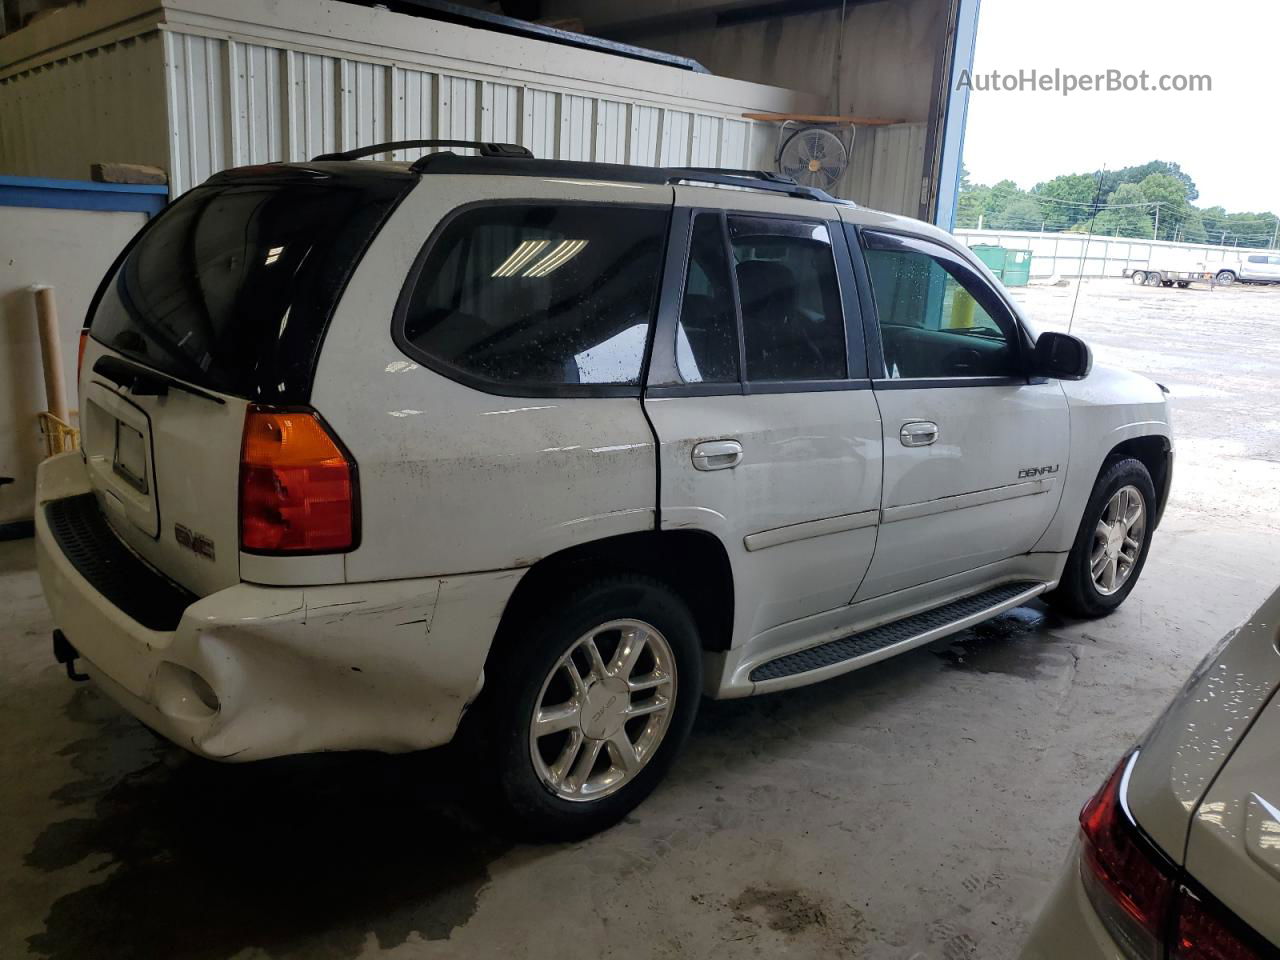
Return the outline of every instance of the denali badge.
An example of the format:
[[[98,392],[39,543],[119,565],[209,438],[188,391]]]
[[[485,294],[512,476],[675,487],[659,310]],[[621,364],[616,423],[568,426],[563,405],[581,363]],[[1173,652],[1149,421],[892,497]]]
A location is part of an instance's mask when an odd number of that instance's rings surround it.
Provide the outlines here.
[[[174,528],[175,539],[179,545],[191,550],[198,555],[205,557],[211,561],[215,559],[215,553],[214,542],[205,535],[194,532],[184,525],[175,523]]]
[[[1059,469],[1059,463],[1051,466],[1046,466],[1021,469],[1018,474],[1018,479],[1023,479],[1056,473]]]

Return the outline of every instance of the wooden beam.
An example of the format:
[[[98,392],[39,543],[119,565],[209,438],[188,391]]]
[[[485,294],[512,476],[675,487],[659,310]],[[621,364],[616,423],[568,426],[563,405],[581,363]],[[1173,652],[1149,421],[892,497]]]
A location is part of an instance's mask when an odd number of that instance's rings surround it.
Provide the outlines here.
[[[848,115],[831,115],[747,112],[742,114],[743,119],[780,123],[788,121],[822,124],[845,124],[867,126],[889,125],[908,122],[901,119],[894,119],[863,117]]]

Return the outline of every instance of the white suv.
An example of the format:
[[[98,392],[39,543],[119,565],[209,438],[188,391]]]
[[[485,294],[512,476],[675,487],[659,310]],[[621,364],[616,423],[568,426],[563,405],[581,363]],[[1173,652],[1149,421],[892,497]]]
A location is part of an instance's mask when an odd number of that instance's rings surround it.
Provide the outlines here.
[[[1280,255],[1265,253],[1256,253],[1242,256],[1236,264],[1220,269],[1216,276],[1216,283],[1229,284],[1238,280],[1246,282],[1269,284],[1280,283]]]
[[[538,161],[520,147],[472,144],[478,156],[435,152],[412,164],[355,160],[403,144],[220,173],[171,204],[125,250],[94,298],[79,384],[84,450],[45,461],[38,476],[38,557],[61,661],[80,657],[103,690],[150,726],[192,752],[227,761],[345,748],[405,752],[447,743],[462,731],[493,756],[502,795],[530,835],[575,836],[613,823],[657,784],[689,731],[701,696],[738,697],[791,688],[850,671],[978,622],[1044,592],[1073,615],[1105,615],[1135,586],[1169,488],[1172,452],[1166,403],[1159,385],[1120,370],[1094,369],[1084,343],[1059,333],[1034,334],[985,267],[947,233],[922,223],[866,210],[767,174]]]

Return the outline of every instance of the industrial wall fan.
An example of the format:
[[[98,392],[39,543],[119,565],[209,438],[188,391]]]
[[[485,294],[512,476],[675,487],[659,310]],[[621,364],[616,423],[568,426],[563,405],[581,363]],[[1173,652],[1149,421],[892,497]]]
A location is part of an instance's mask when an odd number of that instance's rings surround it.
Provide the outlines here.
[[[784,132],[777,160],[778,171],[795,179],[798,183],[827,190],[833,187],[847,168],[849,160],[849,150],[844,140],[829,127],[817,126],[802,126],[790,133]]]

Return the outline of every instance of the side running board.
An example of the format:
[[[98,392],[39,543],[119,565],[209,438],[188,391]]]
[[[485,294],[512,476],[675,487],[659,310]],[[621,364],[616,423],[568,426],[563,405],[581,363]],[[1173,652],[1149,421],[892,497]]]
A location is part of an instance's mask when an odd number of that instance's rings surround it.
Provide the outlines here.
[[[748,674],[752,682],[764,682],[841,667],[829,672],[832,676],[852,667],[852,662],[893,647],[909,648],[946,636],[1026,602],[1046,589],[1047,584],[1034,582],[1017,582],[1002,585],[939,607],[810,648],[785,655],[758,665]]]

